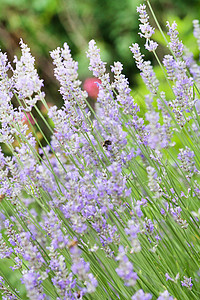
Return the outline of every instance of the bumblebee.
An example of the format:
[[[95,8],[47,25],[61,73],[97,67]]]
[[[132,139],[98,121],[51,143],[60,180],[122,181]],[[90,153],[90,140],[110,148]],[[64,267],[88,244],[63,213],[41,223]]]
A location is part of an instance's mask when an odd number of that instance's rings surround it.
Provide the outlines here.
[[[78,244],[78,241],[72,240],[68,245],[69,250],[70,249]]]
[[[0,202],[3,202],[1,201],[5,198],[5,194],[1,194],[3,195],[0,195]]]
[[[112,142],[109,140],[105,140],[102,145],[104,149],[105,148],[107,150],[108,150],[108,146],[112,145]]]

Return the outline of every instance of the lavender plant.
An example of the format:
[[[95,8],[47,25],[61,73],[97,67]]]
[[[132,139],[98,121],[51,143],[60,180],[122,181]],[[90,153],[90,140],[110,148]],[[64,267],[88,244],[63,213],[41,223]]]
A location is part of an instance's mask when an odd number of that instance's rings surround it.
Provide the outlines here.
[[[146,300],[199,299],[200,295],[199,243],[200,209],[199,205],[200,195],[199,171],[200,167],[199,128],[200,124],[198,104],[199,95],[198,84],[200,77],[199,66],[180,40],[175,21],[172,25],[167,23],[169,39],[162,33],[167,44],[168,52],[159,64],[163,71],[163,76],[166,81],[165,90],[160,90],[160,85],[150,61],[146,61],[138,44],[133,44],[130,48],[143,80],[149,91],[144,100],[146,105],[146,113],[141,116],[140,109],[133,98],[128,80],[122,72],[124,66],[119,62],[115,62],[111,68],[113,82],[106,68],[106,63],[101,60],[100,51],[94,40],[90,41],[87,56],[89,60],[89,68],[98,80],[99,94],[94,111],[87,102],[87,93],[81,89],[81,82],[78,78],[78,64],[73,60],[67,43],[50,53],[53,60],[55,77],[60,83],[60,91],[64,102],[63,107],[59,109],[55,106],[49,108],[42,90],[43,82],[39,77],[34,66],[34,60],[27,45],[21,40],[20,44],[22,52],[21,59],[15,58],[13,64],[9,63],[5,53],[0,52],[0,123],[0,142],[9,149],[11,155],[7,156],[0,150],[0,199],[1,211],[0,256],[2,263],[0,270],[0,287],[2,299],[29,299],[33,300],[46,299],[119,299]],[[151,39],[154,31],[149,22],[145,4],[138,6],[141,38],[145,38],[145,48],[158,58],[156,52],[158,44]],[[42,129],[32,113],[33,107],[52,134],[50,143],[45,136]],[[41,101],[48,111],[48,115],[54,124],[53,128],[37,107],[37,101]],[[200,33],[198,21],[194,21],[194,34],[199,47]],[[38,129],[48,145],[43,147],[37,134]],[[15,281],[3,267],[4,263],[15,275]],[[15,98],[18,102],[18,107],[14,107],[11,101]],[[169,100],[166,96],[167,89],[172,92]]]

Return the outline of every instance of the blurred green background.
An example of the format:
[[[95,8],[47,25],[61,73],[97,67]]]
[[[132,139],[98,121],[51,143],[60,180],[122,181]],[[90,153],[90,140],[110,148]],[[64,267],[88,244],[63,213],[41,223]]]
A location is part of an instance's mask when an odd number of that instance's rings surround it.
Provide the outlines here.
[[[48,102],[61,104],[61,97],[57,91],[58,85],[53,75],[53,68],[49,52],[59,46],[62,46],[64,42],[67,42],[72,50],[73,58],[79,62],[79,70],[80,78],[83,82],[87,77],[91,77],[91,73],[88,70],[88,60],[85,54],[89,40],[94,38],[101,49],[103,60],[107,61],[108,66],[117,60],[121,61],[124,66],[124,72],[129,79],[131,86],[135,86],[141,82],[137,80],[137,72],[129,47],[132,42],[137,42],[142,46],[145,42],[138,36],[138,15],[136,11],[136,6],[145,2],[136,0],[50,0],[0,0],[0,48],[8,53],[8,57],[12,61],[14,55],[19,55],[19,41],[21,37],[28,44],[32,52],[36,59],[36,65],[39,71],[40,77],[44,79],[45,83],[45,90]],[[190,44],[192,33],[192,20],[199,17],[200,13],[200,0],[159,0],[152,0],[151,4],[163,28],[167,19],[171,20],[176,19],[178,23],[182,39]],[[162,59],[163,51],[161,47],[158,53]]]

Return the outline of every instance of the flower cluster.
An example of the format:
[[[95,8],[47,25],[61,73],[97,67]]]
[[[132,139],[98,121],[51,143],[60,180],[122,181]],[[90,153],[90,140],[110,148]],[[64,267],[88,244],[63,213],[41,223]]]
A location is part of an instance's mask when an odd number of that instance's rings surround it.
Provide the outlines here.
[[[119,253],[117,257],[116,258],[117,261],[119,261],[119,265],[116,269],[117,274],[122,278],[127,286],[134,286],[138,277],[136,272],[133,271],[133,266],[126,255],[123,246],[120,246],[119,249]]]

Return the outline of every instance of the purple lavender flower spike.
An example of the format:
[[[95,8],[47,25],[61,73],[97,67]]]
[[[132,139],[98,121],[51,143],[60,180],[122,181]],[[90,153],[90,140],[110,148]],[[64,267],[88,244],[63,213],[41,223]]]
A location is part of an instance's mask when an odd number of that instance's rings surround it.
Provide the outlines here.
[[[85,260],[84,259],[80,257],[81,253],[80,249],[77,247],[77,243],[75,241],[70,247],[70,252],[72,259],[72,265],[71,269],[74,274],[77,275],[78,279],[84,282],[86,288],[83,288],[83,292],[86,293],[92,293],[95,291],[98,284],[97,280],[96,279],[92,273],[89,273],[90,269],[90,265],[89,262],[85,262]]]
[[[146,11],[146,5],[144,4],[137,7],[137,12],[139,12],[139,20],[141,23],[139,26],[141,33],[139,33],[140,37],[144,37],[146,39],[145,48],[149,51],[155,51],[157,48],[158,44],[150,39],[152,35],[153,33],[154,35],[155,29],[152,27],[151,27],[148,20],[149,20],[149,17]]]
[[[198,48],[200,52],[200,29],[199,20],[193,20],[194,31],[193,32],[194,36],[197,40]]]
[[[71,299],[75,299],[73,298],[74,296],[72,291],[76,286],[76,280],[74,277],[73,273],[68,270],[65,260],[65,258],[63,255],[59,255],[57,251],[55,250],[53,246],[49,247],[50,253],[51,260],[50,261],[50,265],[49,265],[55,276],[51,279],[53,284],[58,292],[60,296],[65,297],[68,299],[67,297],[71,296],[70,300]]]
[[[166,277],[166,281],[170,280],[173,281],[174,281],[174,279],[170,277],[168,273],[166,273],[165,276]]]
[[[193,53],[189,51],[185,46],[184,48],[184,53],[183,58],[186,64],[187,68],[189,68],[190,73],[192,76],[194,80],[194,81],[198,88],[200,88],[200,67],[195,60],[194,57]],[[197,104],[196,107],[199,114],[199,100],[197,100],[195,104]]]
[[[160,296],[156,299],[159,300],[173,300],[175,299],[171,296],[170,295],[168,291],[166,290],[162,293],[160,293]]]
[[[143,56],[145,56],[140,53],[140,48],[138,44],[136,43],[130,47],[130,49],[136,62],[136,64],[141,73],[140,73],[143,80],[147,87],[153,95],[156,95],[158,90],[159,82],[153,70],[153,68],[150,61],[145,61],[143,60]]]
[[[170,36],[170,40],[169,45],[174,54],[176,58],[181,57],[183,53],[183,44],[181,40],[180,42],[178,36],[177,25],[175,21],[174,21],[170,27],[170,25],[168,21],[167,22],[167,27],[169,28],[168,35]]]
[[[146,133],[146,137],[149,147],[158,151],[162,149],[162,148],[166,148],[169,144],[170,138],[169,129],[170,123],[169,125],[169,121],[166,116],[163,121],[165,121],[163,125],[160,125],[159,119],[160,119],[159,113],[155,111],[155,110],[152,104],[153,100],[153,98],[152,97],[147,95],[145,98],[148,111],[149,112],[145,113],[146,119],[149,123],[145,128]]]
[[[128,236],[129,236],[129,240],[131,241],[131,247],[132,245],[131,253],[136,252],[136,253],[141,251],[141,246],[138,237],[138,233],[140,233],[140,226],[137,222],[133,220],[129,220],[127,226],[128,224],[128,228],[125,228],[125,231]]]
[[[89,43],[89,47],[87,52],[87,56],[90,60],[90,65],[88,69],[92,71],[94,76],[99,78],[101,80],[101,84],[99,86],[99,92],[97,100],[99,104],[97,108],[97,113],[99,117],[103,119],[102,122],[103,122],[105,126],[109,128],[109,126],[106,126],[106,122],[107,123],[112,126],[112,130],[115,126],[115,124],[111,124],[116,121],[116,126],[119,126],[119,119],[118,104],[115,100],[114,102],[114,97],[111,84],[110,83],[110,77],[108,73],[106,73],[106,69],[105,65],[107,65],[101,60],[100,53],[100,49],[97,48],[96,43],[93,39]],[[120,66],[122,65],[118,66],[119,70],[120,70],[122,66]]]
[[[102,82],[103,87],[104,86],[107,86],[109,82],[109,76],[110,75],[106,74],[106,63],[104,62],[102,62],[100,55],[100,49],[97,48],[96,43],[93,39],[89,43],[89,48],[87,52],[86,51],[87,56],[90,60],[90,63],[89,70],[92,71],[94,76],[99,78]],[[100,84],[99,88],[101,86]]]
[[[133,266],[126,255],[123,245],[122,247],[120,244],[119,249],[118,255],[116,258],[117,261],[119,261],[119,265],[116,271],[119,277],[121,277],[124,281],[126,286],[133,286],[135,285],[138,278],[137,273],[133,271]]]
[[[136,113],[139,109],[139,108],[135,102],[134,104],[134,101],[130,93],[131,91],[131,89],[129,87],[128,79],[121,73],[123,69],[123,65],[119,62],[114,62],[114,66],[111,66],[111,72],[115,73],[114,74],[114,79],[115,79],[112,85],[112,87],[116,89],[118,93],[117,98],[122,108],[124,113],[127,114],[132,115],[133,117],[133,119],[137,119]]]
[[[39,272],[36,272],[32,269],[25,271],[23,275],[22,282],[25,285],[27,292],[28,297],[33,300],[42,300],[46,298],[46,296],[43,291],[43,289],[41,285],[42,281]]]
[[[185,122],[184,112],[188,112],[192,111],[193,107],[194,107],[195,101],[194,99],[195,95],[193,91],[193,86],[194,82],[192,77],[188,77],[187,73],[186,62],[182,61],[179,57],[175,60],[173,56],[169,55],[166,55],[163,60],[163,63],[166,68],[168,76],[168,78],[174,82],[173,90],[175,97],[175,99],[169,102],[169,106],[171,106],[176,119],[178,124],[182,126],[184,126]],[[182,52],[181,55],[182,57]]]
[[[71,138],[74,139],[79,131],[88,132],[89,130],[85,117],[89,118],[91,112],[85,112],[85,116],[83,115],[82,110],[85,110],[86,106],[85,99],[87,96],[87,92],[80,89],[81,82],[78,78],[78,63],[73,60],[70,51],[69,46],[65,42],[63,48],[59,47],[50,53],[53,60],[53,64],[55,65],[54,73],[56,78],[60,83],[60,92],[64,100],[64,107],[58,110],[56,106],[51,107],[48,112],[49,116],[53,121],[55,125],[55,131],[52,145],[56,149],[60,148],[59,144],[68,144]],[[67,152],[66,150],[66,155],[68,155]]]
[[[7,286],[6,287],[5,282],[2,276],[0,276],[0,289],[2,297],[2,300],[15,300],[19,299],[15,294],[11,292]]]
[[[165,67],[167,71],[168,79],[173,80],[171,81],[175,80],[176,76],[175,78],[175,73],[176,65],[175,60],[172,55],[165,55],[163,60],[163,64]]]
[[[65,102],[66,110],[67,110],[78,102],[84,109],[86,105],[84,100],[87,96],[87,92],[86,91],[82,91],[80,87],[81,83],[81,82],[78,78],[78,63],[73,60],[70,52],[71,52],[67,43],[64,43],[63,48],[58,47],[58,48],[50,52],[50,54],[53,60],[53,64],[55,65],[54,73],[56,78],[60,83],[61,87],[60,88],[60,92]]]
[[[16,64],[16,68],[13,73],[14,89],[19,99],[24,101],[27,107],[27,110],[30,111],[31,109],[36,103],[39,98],[40,92],[43,85],[43,80],[40,80],[36,70],[34,66],[35,59],[33,58],[27,45],[23,43],[22,39],[21,38],[20,43],[22,54],[22,55],[19,61],[16,56],[14,59],[14,63]],[[38,97],[33,97],[34,93],[36,93]],[[41,95],[44,96],[44,94]]]
[[[193,285],[192,283],[192,279],[190,276],[189,278],[185,276],[184,275],[184,279],[185,280],[181,281],[181,285],[186,287],[191,290]]]
[[[178,155],[178,159],[180,160],[180,168],[186,173],[186,177],[190,179],[196,172],[198,174],[199,172],[196,167],[195,164],[194,158],[195,156],[194,152],[192,151],[186,145],[185,149],[180,149],[180,151]]]
[[[152,295],[150,293],[146,293],[141,289],[139,290],[133,295],[131,299],[134,300],[148,300],[152,299]]]

